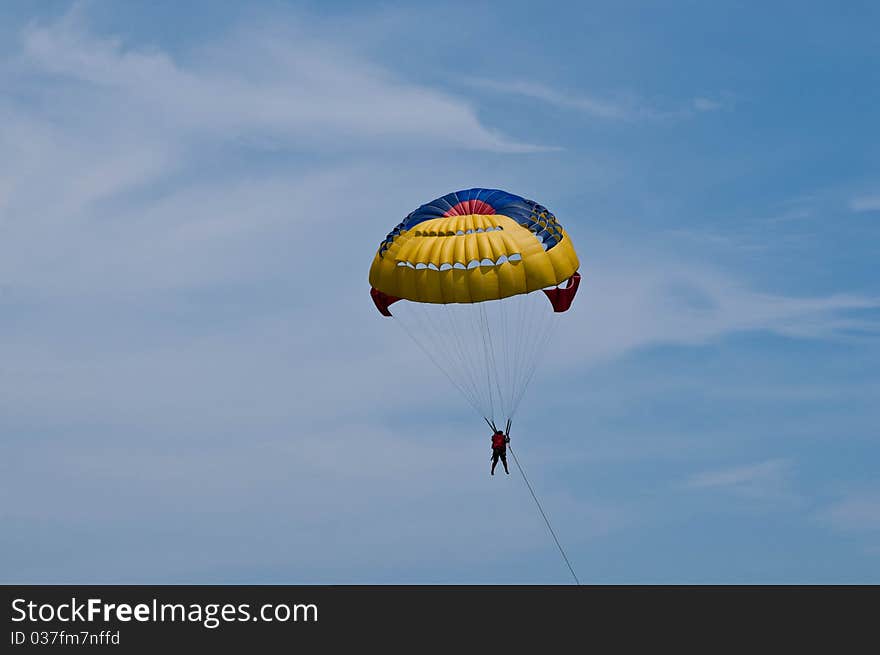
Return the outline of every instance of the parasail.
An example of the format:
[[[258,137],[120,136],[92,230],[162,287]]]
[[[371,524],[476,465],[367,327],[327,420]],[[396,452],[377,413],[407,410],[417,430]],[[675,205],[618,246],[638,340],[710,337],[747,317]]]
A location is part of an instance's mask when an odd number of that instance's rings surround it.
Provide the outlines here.
[[[371,297],[382,315],[393,316],[476,410],[493,428],[507,420],[508,429],[539,363],[547,357],[557,315],[570,309],[580,281],[578,256],[565,230],[545,206],[502,190],[475,188],[445,195],[416,209],[394,227],[380,244],[370,268]]]

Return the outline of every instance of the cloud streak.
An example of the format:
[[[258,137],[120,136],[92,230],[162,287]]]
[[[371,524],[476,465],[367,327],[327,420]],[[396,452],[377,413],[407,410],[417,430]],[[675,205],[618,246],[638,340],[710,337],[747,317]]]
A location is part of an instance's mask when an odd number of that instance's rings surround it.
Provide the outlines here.
[[[78,119],[89,118],[95,125],[124,122],[130,126],[141,125],[155,135],[172,130],[192,138],[264,140],[271,145],[347,148],[379,142],[399,148],[418,143],[443,147],[508,152],[535,152],[544,148],[506,137],[482,124],[466,101],[433,89],[404,81],[363,56],[297,26],[265,33],[242,32],[229,42],[203,51],[190,62],[177,61],[162,50],[128,47],[118,39],[98,37],[86,29],[78,11],[55,23],[27,28],[19,61],[33,74],[49,75],[68,82],[80,83],[81,102],[68,103],[66,110]]]
[[[651,112],[645,108],[639,106],[633,101],[614,101],[586,95],[577,95],[558,91],[545,85],[531,81],[502,81],[484,78],[470,80],[472,86],[496,92],[530,98],[561,108],[580,111],[598,118],[612,120],[632,120],[649,116]]]
[[[855,212],[873,212],[880,211],[880,195],[866,195],[853,198],[849,204],[851,210]]]
[[[677,110],[663,110],[650,106],[633,94],[626,95],[614,99],[604,98],[589,94],[577,93],[555,89],[539,82],[519,80],[500,80],[485,78],[471,78],[468,83],[473,87],[494,92],[536,100],[557,108],[579,112],[602,120],[631,122],[645,120],[691,116],[695,113],[705,113],[719,110],[724,107],[722,101],[704,97],[696,97],[690,101],[689,105]]]
[[[880,531],[880,493],[867,491],[850,494],[842,499],[827,506],[818,512],[817,517],[824,523],[836,531],[849,533],[870,532]]]
[[[575,318],[560,325],[560,338],[576,345],[579,358],[568,361],[572,365],[611,359],[640,348],[658,344],[702,345],[731,334],[752,331],[763,331],[791,338],[826,339],[856,338],[854,334],[877,332],[880,324],[870,315],[880,307],[880,299],[846,294],[809,298],[799,298],[764,293],[749,288],[728,273],[684,261],[672,261],[661,253],[645,251],[635,258],[634,253],[622,254],[610,247],[592,261],[586,248],[579,302],[569,311]],[[604,250],[599,240],[593,240],[597,253]]]
[[[772,459],[747,465],[707,471],[695,474],[686,480],[685,486],[693,491],[726,493],[742,499],[759,502],[763,504],[787,504],[799,502],[799,498],[792,486],[792,463],[784,459]]]

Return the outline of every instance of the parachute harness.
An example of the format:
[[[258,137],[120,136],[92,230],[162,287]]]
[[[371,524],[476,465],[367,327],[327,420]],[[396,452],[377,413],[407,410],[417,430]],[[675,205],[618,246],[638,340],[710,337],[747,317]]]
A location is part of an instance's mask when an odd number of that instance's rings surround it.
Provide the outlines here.
[[[564,561],[574,580],[576,585],[580,586],[579,580],[551,524],[549,519],[531,485],[522,466],[519,461],[513,449],[508,442],[507,446],[526,485],[532,497],[535,502],[544,521]],[[493,421],[485,417],[483,418],[496,433],[498,430]],[[509,434],[511,426],[511,419],[508,419],[504,434],[509,438]]]

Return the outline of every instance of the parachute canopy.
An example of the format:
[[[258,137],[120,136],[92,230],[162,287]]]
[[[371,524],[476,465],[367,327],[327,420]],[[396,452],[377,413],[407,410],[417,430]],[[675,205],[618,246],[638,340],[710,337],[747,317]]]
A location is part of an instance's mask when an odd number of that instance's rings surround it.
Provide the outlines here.
[[[562,227],[545,206],[503,191],[475,188],[446,195],[416,209],[394,228],[381,243],[370,270],[369,280],[373,288],[387,296],[418,302],[443,304],[477,302],[500,299],[557,285],[572,277],[579,267],[577,255]]]
[[[547,351],[555,314],[569,309],[580,282],[578,257],[564,229],[545,206],[501,190],[475,188],[446,195],[416,209],[394,228],[380,244],[369,271],[372,298],[382,315],[392,316],[389,305],[405,299],[392,314],[417,343],[488,422],[512,417],[538,364]]]

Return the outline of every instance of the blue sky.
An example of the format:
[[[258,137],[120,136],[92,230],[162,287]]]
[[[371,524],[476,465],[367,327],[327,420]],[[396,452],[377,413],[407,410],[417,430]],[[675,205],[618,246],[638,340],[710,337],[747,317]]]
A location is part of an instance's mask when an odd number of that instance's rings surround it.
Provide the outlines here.
[[[487,439],[478,417],[392,322],[381,318],[368,298],[367,269],[380,238],[411,209],[449,191],[476,186],[505,188],[550,206],[578,246],[585,281],[520,414],[515,436],[519,453],[583,583],[880,582],[880,340],[880,150],[876,112],[880,91],[879,11],[874,3],[558,3],[551,12],[533,3],[193,3],[3,2],[0,13],[0,574],[2,582],[285,583],[566,583],[568,575],[520,479],[487,476]]]

